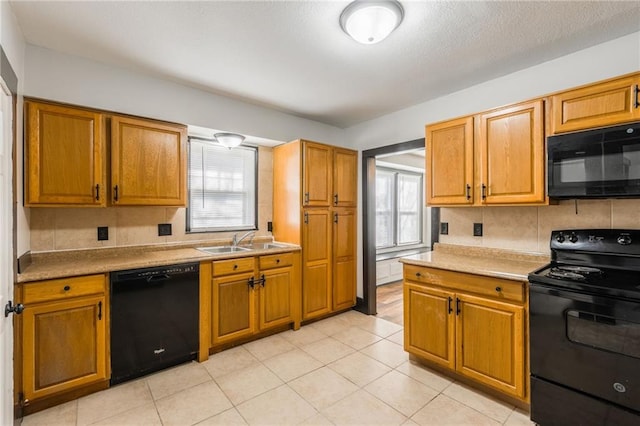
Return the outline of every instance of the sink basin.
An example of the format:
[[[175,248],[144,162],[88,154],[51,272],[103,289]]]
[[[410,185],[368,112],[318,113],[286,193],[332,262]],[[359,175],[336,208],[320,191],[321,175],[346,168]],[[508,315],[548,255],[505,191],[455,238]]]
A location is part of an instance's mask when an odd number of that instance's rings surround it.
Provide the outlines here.
[[[211,254],[217,254],[228,253],[239,252],[250,251],[251,249],[246,247],[234,246],[215,246],[211,247],[206,247],[196,248],[199,250]]]
[[[277,243],[269,242],[271,243],[255,243],[250,246],[254,249],[262,249],[281,248],[285,248],[289,246]]]

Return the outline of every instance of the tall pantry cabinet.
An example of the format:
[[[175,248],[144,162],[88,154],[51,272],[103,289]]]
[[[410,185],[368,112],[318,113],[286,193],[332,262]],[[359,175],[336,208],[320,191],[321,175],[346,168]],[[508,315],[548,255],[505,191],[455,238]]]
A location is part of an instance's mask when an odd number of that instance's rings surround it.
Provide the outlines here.
[[[295,243],[302,247],[302,320],[308,320],[353,307],[356,301],[356,220],[357,198],[357,152],[320,143],[303,140],[297,140],[275,147],[273,151],[274,165],[273,234],[276,241]]]

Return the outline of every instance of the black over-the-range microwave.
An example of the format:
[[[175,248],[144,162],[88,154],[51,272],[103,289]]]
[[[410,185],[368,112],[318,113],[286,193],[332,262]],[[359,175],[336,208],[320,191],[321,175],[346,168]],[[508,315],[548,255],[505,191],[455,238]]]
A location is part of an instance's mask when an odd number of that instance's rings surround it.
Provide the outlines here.
[[[565,134],[547,137],[547,180],[549,197],[560,198],[619,198],[640,197],[640,122],[630,124]]]

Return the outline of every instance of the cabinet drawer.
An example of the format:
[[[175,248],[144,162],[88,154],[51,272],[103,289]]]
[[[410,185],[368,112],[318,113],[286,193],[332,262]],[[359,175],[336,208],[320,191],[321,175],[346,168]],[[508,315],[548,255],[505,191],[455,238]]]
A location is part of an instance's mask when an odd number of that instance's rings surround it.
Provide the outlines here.
[[[524,282],[515,281],[478,275],[470,274],[411,265],[404,265],[404,279],[407,281],[436,285],[457,291],[463,291],[492,297],[498,299],[520,302],[524,302],[526,286]]]
[[[23,284],[23,303],[33,303],[71,298],[81,296],[104,293],[106,280],[104,275],[100,275],[66,278]]]
[[[259,270],[267,269],[271,269],[271,268],[288,266],[292,265],[293,259],[292,253],[282,253],[278,254],[262,256],[259,259]]]
[[[212,264],[213,276],[218,276],[230,274],[234,273],[249,272],[253,271],[254,267],[254,257],[244,257],[246,258],[231,259],[227,260],[213,261]]]

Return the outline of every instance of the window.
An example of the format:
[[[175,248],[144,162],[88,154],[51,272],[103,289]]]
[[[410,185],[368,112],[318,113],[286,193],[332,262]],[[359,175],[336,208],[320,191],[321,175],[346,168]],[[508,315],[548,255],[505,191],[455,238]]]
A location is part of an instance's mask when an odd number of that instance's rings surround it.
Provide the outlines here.
[[[230,150],[207,140],[191,137],[189,141],[189,202],[187,212],[187,232],[200,232],[231,231],[257,228],[256,198],[257,190],[257,148],[242,146]]]
[[[376,249],[402,246],[422,244],[422,174],[377,167],[376,172]]]

